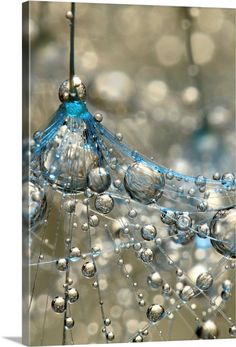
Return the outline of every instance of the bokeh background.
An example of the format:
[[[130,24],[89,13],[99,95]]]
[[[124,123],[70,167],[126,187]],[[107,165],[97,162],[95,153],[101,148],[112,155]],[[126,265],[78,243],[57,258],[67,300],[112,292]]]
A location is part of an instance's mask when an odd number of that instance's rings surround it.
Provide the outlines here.
[[[88,94],[87,101],[91,111],[101,111],[104,115],[104,124],[114,132],[118,131],[123,133],[125,143],[149,156],[153,156],[159,163],[187,174],[197,174],[202,173],[208,176],[215,171],[235,171],[235,10],[225,9],[163,7],[153,6],[86,4],[77,4],[75,52],[76,64],[76,72],[86,84]],[[69,49],[69,24],[65,17],[65,13],[70,7],[70,3],[32,2],[30,6],[31,81],[31,133],[46,126],[51,114],[57,109],[59,102],[57,95],[60,83],[68,77]]]

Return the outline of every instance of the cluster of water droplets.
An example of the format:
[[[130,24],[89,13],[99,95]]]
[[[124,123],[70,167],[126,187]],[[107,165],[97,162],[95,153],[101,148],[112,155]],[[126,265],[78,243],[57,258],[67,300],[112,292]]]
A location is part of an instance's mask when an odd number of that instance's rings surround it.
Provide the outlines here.
[[[25,183],[26,199],[24,206],[24,220],[30,227],[30,268],[31,274],[30,313],[40,327],[35,334],[35,341],[44,344],[52,342],[49,336],[57,334],[57,343],[118,342],[135,342],[176,339],[176,327],[181,320],[186,328],[182,335],[182,339],[195,338],[207,339],[211,338],[236,336],[235,317],[228,314],[234,286],[236,247],[235,225],[236,221],[235,195],[236,181],[233,173],[214,173],[212,178],[187,176],[161,166],[126,146],[120,133],[114,134],[102,125],[102,116],[99,112],[92,117],[83,100],[63,101],[46,130],[35,133],[31,145],[30,180]]]

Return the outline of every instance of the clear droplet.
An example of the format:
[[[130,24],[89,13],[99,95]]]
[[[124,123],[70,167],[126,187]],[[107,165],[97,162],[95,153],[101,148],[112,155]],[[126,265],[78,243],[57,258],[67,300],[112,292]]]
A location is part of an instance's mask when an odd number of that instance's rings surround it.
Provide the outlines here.
[[[213,339],[217,338],[218,334],[218,330],[216,325],[212,320],[208,320],[205,322],[203,322],[203,324],[197,328],[196,333],[197,336],[202,339]]]
[[[197,287],[202,290],[206,290],[210,288],[211,287],[213,283],[213,279],[212,275],[208,272],[205,272],[201,274],[197,277],[196,283]]]
[[[74,326],[74,321],[72,317],[66,317],[65,322],[65,328],[68,330],[72,329]]]
[[[90,278],[94,276],[96,272],[96,270],[95,266],[93,262],[85,262],[87,263],[83,264],[82,269],[82,273],[86,278]]]
[[[145,240],[149,241],[154,240],[157,234],[157,233],[156,229],[154,225],[149,224],[144,226],[141,229],[141,234],[144,240]]]
[[[148,285],[152,288],[156,288],[154,289],[161,287],[163,284],[163,280],[161,276],[158,272],[153,272],[155,273],[150,274],[147,279],[147,281]]]
[[[152,203],[160,198],[162,194],[162,190],[165,184],[164,175],[148,167],[142,163],[134,163],[128,167],[125,176],[124,181],[124,185],[126,190],[132,198],[142,203],[147,204]]]
[[[187,286],[184,287],[180,292],[180,298],[185,302],[189,301],[190,299],[194,297],[194,292],[193,288],[187,285]]]
[[[62,271],[66,271],[68,269],[68,265],[69,263],[67,259],[63,258],[59,259],[58,259],[56,263],[56,266],[57,270]]]
[[[64,312],[66,307],[65,300],[63,297],[57,296],[52,300],[51,306],[54,311],[54,312],[58,313],[62,313]]]
[[[69,288],[67,292],[68,300],[71,304],[76,302],[79,298],[79,294],[77,290],[78,289],[73,288]]]
[[[110,186],[111,182],[111,178],[109,172],[108,172],[102,167],[98,167],[93,169],[89,172],[88,179],[88,185],[91,190],[98,193],[101,193],[107,190]]]
[[[210,233],[212,246],[216,249],[215,250],[224,256],[227,256],[232,258],[236,258],[236,227],[235,229],[236,222],[236,207],[229,209],[221,210],[214,216],[210,225]]]
[[[165,311],[163,307],[161,305],[157,304],[154,304],[149,306],[146,313],[147,317],[150,322],[154,323],[162,319],[164,315]]]
[[[107,214],[111,212],[114,206],[114,201],[112,197],[108,194],[101,194],[96,197],[95,203],[95,207],[97,211],[103,213],[103,214]]]

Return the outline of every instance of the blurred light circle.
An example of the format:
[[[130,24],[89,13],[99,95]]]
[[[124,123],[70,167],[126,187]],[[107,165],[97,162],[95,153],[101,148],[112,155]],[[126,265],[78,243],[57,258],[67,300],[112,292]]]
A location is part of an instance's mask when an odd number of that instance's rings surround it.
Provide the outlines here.
[[[196,102],[199,98],[199,92],[197,88],[192,86],[185,88],[182,94],[182,100],[187,104],[191,104]]]
[[[215,45],[214,42],[210,36],[206,34],[200,32],[196,32],[192,34],[191,39],[194,60],[196,64],[204,64],[210,62],[214,54],[215,49]]]
[[[139,322],[135,319],[129,319],[126,324],[128,332],[132,334],[133,334],[138,330],[138,326]]]
[[[98,59],[97,54],[93,51],[87,51],[82,55],[81,60],[81,62],[84,68],[90,70],[94,69],[96,68],[98,63]]]
[[[98,324],[96,322],[92,322],[88,324],[88,326],[87,330],[89,335],[95,335],[98,331]]]
[[[158,80],[154,80],[150,82],[147,87],[147,93],[148,97],[152,103],[157,103],[161,101],[167,96],[168,92],[168,88],[167,84],[163,81]]]
[[[101,99],[112,102],[126,102],[131,97],[133,90],[133,84],[131,80],[126,73],[119,71],[110,71],[108,72],[104,72],[98,75],[95,81],[95,88],[98,95]]]
[[[177,64],[181,59],[184,52],[184,46],[182,40],[176,36],[172,35],[165,35],[160,38],[156,44],[156,53],[159,60],[162,65],[168,66],[172,66]]]
[[[230,114],[229,110],[225,108],[222,106],[216,106],[208,115],[208,120],[211,125],[218,126],[226,124],[230,119]]]
[[[134,34],[138,31],[139,27],[140,17],[138,14],[138,9],[133,6],[126,6],[119,11],[114,19],[117,31],[125,35],[130,35]],[[129,24],[132,23],[132,25]]]
[[[196,8],[190,8],[189,11],[191,17],[198,17],[200,13],[200,9]]]
[[[220,9],[201,9],[200,13],[197,19],[198,24],[200,29],[205,32],[210,33],[214,33],[220,30],[222,27],[224,19],[224,15],[222,10]]]
[[[121,316],[122,312],[122,308],[118,305],[114,305],[113,307],[112,305],[110,312],[112,317],[115,318],[119,318]]]

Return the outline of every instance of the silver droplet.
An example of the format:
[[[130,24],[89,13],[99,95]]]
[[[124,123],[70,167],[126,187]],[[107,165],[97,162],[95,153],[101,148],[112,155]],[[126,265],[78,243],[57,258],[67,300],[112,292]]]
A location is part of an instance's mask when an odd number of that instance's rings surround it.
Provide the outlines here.
[[[128,216],[131,218],[135,218],[137,215],[137,211],[135,209],[131,209],[128,213]]]
[[[111,324],[111,320],[109,318],[105,318],[104,323],[105,326],[109,326]]]
[[[216,325],[213,321],[209,320],[208,320],[202,324],[202,325],[197,328],[196,333],[197,336],[202,339],[215,339],[218,335],[218,330]]]
[[[132,341],[133,342],[143,342],[143,337],[141,335],[137,335]]]
[[[235,337],[236,337],[236,326],[232,326],[229,328],[229,332],[230,336]]]
[[[72,80],[72,85],[70,89],[70,82],[69,80],[65,80],[60,86],[58,94],[59,98],[61,102],[65,102],[71,100],[85,100],[86,96],[86,88],[84,84],[82,82],[79,77],[75,75]],[[71,88],[72,92],[71,94],[70,90]]]
[[[158,272],[153,272],[155,273],[150,274],[147,279],[147,281],[148,285],[152,288],[156,288],[154,289],[161,287],[163,284],[163,280]]]
[[[189,301],[190,299],[194,297],[194,292],[193,288],[187,285],[187,286],[184,287],[180,292],[180,298],[185,302]]]
[[[196,283],[197,287],[202,290],[207,290],[211,287],[213,283],[213,279],[212,275],[208,272],[205,272],[201,274],[197,277]]]
[[[114,206],[114,201],[112,197],[108,194],[100,194],[102,195],[98,195],[95,200],[95,207],[97,211],[103,213],[103,214],[107,214],[111,212]]]
[[[65,322],[65,328],[68,330],[72,329],[74,326],[74,321],[72,317],[66,317]]]
[[[111,178],[109,172],[107,172],[104,168],[100,167],[98,167],[93,169],[89,172],[88,179],[88,185],[91,190],[98,193],[101,193],[107,190],[110,186],[111,182]]]
[[[204,223],[204,224],[198,226],[197,229],[197,235],[201,238],[206,238],[208,237],[210,233],[210,229],[208,225],[206,224],[208,223]]]
[[[141,258],[143,262],[148,263],[152,262],[153,258],[153,253],[151,249],[147,248],[143,249],[142,248],[139,252],[140,258]]]
[[[71,289],[68,289],[67,296],[68,296],[68,300],[71,304],[76,302],[79,298],[79,294],[77,290],[78,289],[73,288],[69,288]]]
[[[162,319],[164,315],[165,311],[163,307],[161,305],[157,304],[154,304],[149,306],[146,313],[147,317],[150,322],[154,323]]]
[[[97,227],[99,224],[99,219],[97,215],[91,215],[89,218],[89,225],[92,227]]]
[[[66,14],[66,18],[70,20],[73,19],[73,13],[71,11],[67,11]]]
[[[221,210],[214,216],[210,225],[210,230],[211,242],[216,251],[223,255],[227,257],[236,258],[236,227],[235,229],[236,221],[236,207],[229,209]]]
[[[227,280],[224,280],[222,284],[222,288],[226,291],[231,291],[232,287],[232,282],[230,280],[226,279]]]
[[[234,183],[235,179],[235,177],[233,173],[231,173],[227,172],[223,174],[222,177],[222,184],[227,187],[231,187]]]
[[[94,276],[96,272],[96,270],[95,266],[93,262],[85,262],[87,263],[83,264],[82,269],[82,273],[86,278],[90,278]]]
[[[144,240],[149,241],[154,240],[157,234],[157,233],[156,229],[154,225],[149,224],[144,226],[141,229],[141,235]]]
[[[196,186],[201,187],[205,187],[206,183],[206,178],[204,176],[200,175],[196,177],[195,182]]]
[[[79,248],[77,247],[72,247],[70,250],[70,258],[77,258],[81,257],[81,252]],[[73,259],[70,260],[73,261]]]
[[[136,163],[136,162],[129,166],[126,172],[124,180],[124,185],[126,190],[133,199],[145,204],[149,204],[152,203],[160,198],[162,194],[162,190],[165,184],[164,175],[147,166],[142,163]]]
[[[103,115],[100,113],[95,113],[94,117],[95,121],[100,122],[102,122],[103,118]]]
[[[76,204],[75,200],[66,200],[64,203],[63,207],[64,207],[65,212],[70,213],[70,214],[75,212]]]
[[[59,259],[58,259],[56,263],[56,266],[57,270],[62,271],[66,271],[68,268],[68,263],[69,263],[67,259],[63,258]]]
[[[72,193],[76,193],[87,189],[88,181],[88,173],[94,168],[98,166],[98,155],[95,150],[91,146],[87,144],[84,138],[84,132],[86,129],[85,123],[81,122],[79,126],[71,125],[72,131],[69,127],[69,125],[65,125],[58,129],[56,137],[58,137],[58,144],[51,141],[49,146],[41,153],[41,170],[46,181],[55,186],[59,191]],[[58,159],[58,153],[60,153],[60,158]],[[69,119],[73,122],[72,118]]]
[[[107,340],[109,341],[113,341],[115,337],[113,332],[110,331],[106,333]]]
[[[176,220],[176,216],[174,211],[170,210],[165,210],[167,211],[163,211],[161,215],[161,221],[165,224],[169,225],[174,224]]]
[[[191,227],[192,223],[191,217],[190,216],[186,214],[183,214],[181,215],[177,218],[176,225],[178,229],[183,230],[187,230]]]
[[[62,313],[64,312],[66,307],[65,303],[65,299],[63,297],[57,296],[52,300],[51,306],[54,311],[54,312],[58,313]]]
[[[46,212],[47,207],[46,194],[44,188],[41,187],[34,181],[27,182],[23,183],[22,190],[23,196],[22,207],[22,211],[24,224],[28,226],[29,222],[32,228],[36,228],[39,224],[41,222],[42,222]]]

